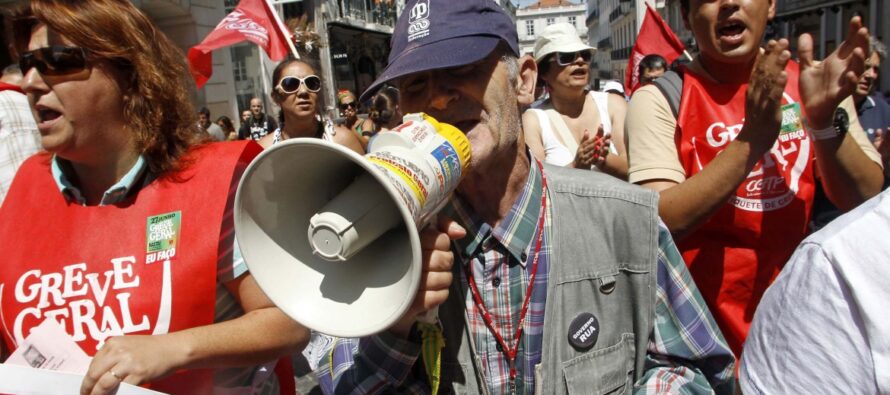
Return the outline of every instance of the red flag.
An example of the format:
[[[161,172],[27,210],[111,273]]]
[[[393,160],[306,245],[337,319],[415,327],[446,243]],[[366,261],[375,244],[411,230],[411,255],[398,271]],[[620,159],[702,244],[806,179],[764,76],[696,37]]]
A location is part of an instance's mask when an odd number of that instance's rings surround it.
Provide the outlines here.
[[[241,0],[238,6],[220,22],[214,30],[198,45],[189,49],[188,56],[191,72],[199,89],[203,86],[212,75],[212,51],[217,49],[247,40],[252,42],[263,48],[273,62],[285,58],[288,52],[288,42],[290,35],[286,34],[275,12],[269,5],[266,0]]]
[[[638,36],[629,59],[626,74],[625,89],[629,96],[639,87],[638,65],[644,56],[651,54],[658,54],[665,58],[668,64],[672,63],[676,58],[684,53],[685,47],[662,18],[652,7],[647,4],[647,11]]]

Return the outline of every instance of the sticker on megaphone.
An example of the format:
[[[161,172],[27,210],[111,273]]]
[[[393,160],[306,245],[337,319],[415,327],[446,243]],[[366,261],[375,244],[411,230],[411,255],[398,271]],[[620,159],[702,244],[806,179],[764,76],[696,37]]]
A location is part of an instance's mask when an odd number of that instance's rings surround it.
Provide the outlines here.
[[[389,131],[377,134],[372,140],[366,158],[398,192],[403,205],[407,207],[418,227],[422,226],[443,207],[465,173],[470,161],[470,145],[465,135],[452,125],[439,122],[424,113],[407,114],[403,119],[404,123]],[[357,178],[354,182],[311,218],[308,235],[315,254],[331,261],[344,261],[399,223],[400,213],[388,201],[388,196],[373,193],[376,180],[366,174]]]

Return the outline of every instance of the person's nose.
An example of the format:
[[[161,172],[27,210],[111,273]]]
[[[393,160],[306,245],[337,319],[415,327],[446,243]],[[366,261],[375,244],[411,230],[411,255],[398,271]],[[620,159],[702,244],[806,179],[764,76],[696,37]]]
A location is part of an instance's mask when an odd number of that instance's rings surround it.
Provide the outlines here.
[[[450,105],[459,99],[460,94],[456,87],[459,83],[443,75],[433,75],[429,81],[428,106],[435,110],[440,111],[447,110]]]
[[[23,75],[21,87],[25,93],[32,93],[37,92],[44,91],[48,90],[48,86],[36,68],[32,67]]]
[[[739,0],[719,0],[720,11],[724,13],[727,12],[733,12],[740,8]]]

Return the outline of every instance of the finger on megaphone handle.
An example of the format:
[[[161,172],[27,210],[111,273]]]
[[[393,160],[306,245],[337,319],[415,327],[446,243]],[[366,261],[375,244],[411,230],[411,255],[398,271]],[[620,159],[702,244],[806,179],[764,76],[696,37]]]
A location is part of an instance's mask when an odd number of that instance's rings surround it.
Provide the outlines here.
[[[447,216],[440,214],[436,218],[438,228],[440,232],[446,233],[451,240],[457,240],[463,238],[466,234],[466,230],[454,220]]]
[[[407,338],[414,323],[418,319],[418,315],[423,313],[440,305],[446,301],[449,294],[449,288],[453,279],[451,270],[454,260],[452,252],[446,248],[445,250],[423,248],[423,270],[417,292],[411,306],[402,317],[389,329],[394,335]],[[428,235],[435,235],[437,239],[444,238],[447,246],[448,243],[446,234],[436,232],[429,227],[424,231]],[[430,236],[426,236],[427,241]]]

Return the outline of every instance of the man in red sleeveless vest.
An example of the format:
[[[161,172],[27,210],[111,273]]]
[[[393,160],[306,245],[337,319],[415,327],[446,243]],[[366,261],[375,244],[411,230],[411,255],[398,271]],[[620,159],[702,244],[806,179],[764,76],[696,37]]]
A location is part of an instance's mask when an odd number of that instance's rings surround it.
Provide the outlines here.
[[[233,258],[234,242],[232,217],[234,192],[247,163],[262,150],[256,143],[203,144],[188,97],[188,75],[182,54],[130,1],[121,0],[70,2],[34,0],[13,19],[13,40],[24,76],[22,87],[28,97],[46,154],[34,155],[21,168],[0,211],[0,236],[5,242],[0,278],[0,356],[5,357],[27,338],[31,329],[50,319],[56,321],[88,355],[94,356],[82,384],[81,393],[110,394],[123,382],[172,393],[270,393],[278,383],[268,375],[277,359],[297,351],[308,342],[308,331],[288,318],[268,300],[239,260]]]
[[[629,106],[627,132],[629,137],[630,181],[660,191],[660,214],[677,239],[684,258],[731,347],[739,355],[759,298],[804,236],[813,199],[814,179],[817,170],[833,201],[848,210],[878,193],[881,185],[881,168],[876,151],[869,144],[848,102],[841,102],[852,93],[858,73],[862,72],[869,37],[859,18],[852,19],[847,40],[821,63],[813,61],[813,40],[805,34],[798,43],[800,64],[791,61],[788,40],[770,41],[764,49],[760,47],[767,22],[775,14],[775,0],[715,1],[689,0],[681,2],[687,26],[694,34],[701,53],[683,72],[679,115],[675,117],[664,94],[654,85],[637,90]],[[850,123],[834,128],[835,109],[845,108]]]

